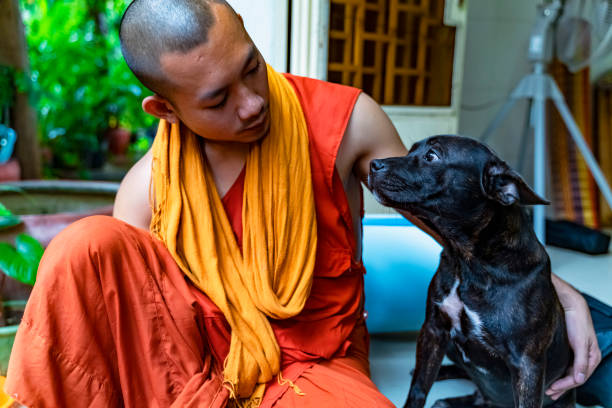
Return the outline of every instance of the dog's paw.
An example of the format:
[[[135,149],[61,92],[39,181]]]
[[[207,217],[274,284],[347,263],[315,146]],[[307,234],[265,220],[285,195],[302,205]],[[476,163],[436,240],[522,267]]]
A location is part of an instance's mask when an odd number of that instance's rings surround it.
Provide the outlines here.
[[[447,402],[444,400],[437,400],[431,408],[451,408],[451,405]]]

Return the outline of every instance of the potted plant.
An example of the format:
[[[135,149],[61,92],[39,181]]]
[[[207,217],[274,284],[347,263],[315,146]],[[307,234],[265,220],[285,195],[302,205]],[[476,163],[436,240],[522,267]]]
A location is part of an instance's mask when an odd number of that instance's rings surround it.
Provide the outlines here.
[[[60,1],[42,0],[23,2],[23,13],[31,65],[31,78],[38,107],[41,142],[52,154],[47,175],[88,178],[88,169],[99,168],[104,164],[110,143],[117,154],[124,152],[131,133],[150,126],[154,119],[141,111],[141,100],[145,90],[129,70],[122,56],[118,36],[118,27],[123,10],[130,4],[128,0],[115,1],[95,0],[88,2],[73,0]]]
[[[33,286],[35,282],[37,269],[44,250],[41,244],[34,238],[26,234],[19,234],[15,240],[14,245],[6,242],[0,242],[0,286],[0,292],[8,279],[14,279],[28,286]],[[0,373],[5,377],[11,351],[15,337],[27,300],[8,300],[0,299]],[[12,228],[20,224],[21,220],[0,203],[0,230]]]

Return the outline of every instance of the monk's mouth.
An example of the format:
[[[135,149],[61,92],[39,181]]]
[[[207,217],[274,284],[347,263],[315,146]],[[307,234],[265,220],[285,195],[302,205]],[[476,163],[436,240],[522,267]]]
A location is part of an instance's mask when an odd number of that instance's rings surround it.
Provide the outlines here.
[[[262,130],[267,127],[267,125],[269,121],[269,110],[267,107],[260,115],[260,117],[253,123],[244,129],[245,132],[258,131]]]

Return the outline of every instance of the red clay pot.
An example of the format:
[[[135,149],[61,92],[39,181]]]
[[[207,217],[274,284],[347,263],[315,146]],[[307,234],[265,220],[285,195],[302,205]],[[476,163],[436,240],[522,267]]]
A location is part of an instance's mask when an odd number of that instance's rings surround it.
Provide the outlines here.
[[[0,165],[0,182],[12,181],[16,181],[20,180],[21,174],[21,169],[18,161],[14,157],[5,163]]]
[[[131,133],[129,130],[122,128],[111,128],[106,131],[106,137],[108,141],[109,151],[115,155],[120,156],[124,155],[127,151],[131,138]]]

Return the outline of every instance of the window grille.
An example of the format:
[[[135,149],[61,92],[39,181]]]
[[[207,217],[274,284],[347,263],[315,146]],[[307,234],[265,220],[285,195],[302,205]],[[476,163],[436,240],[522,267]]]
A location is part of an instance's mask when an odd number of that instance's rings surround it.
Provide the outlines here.
[[[455,28],[444,26],[444,0],[331,0],[328,57],[328,80],[361,88],[379,103],[389,105],[446,106],[451,105],[451,94],[454,50]]]

